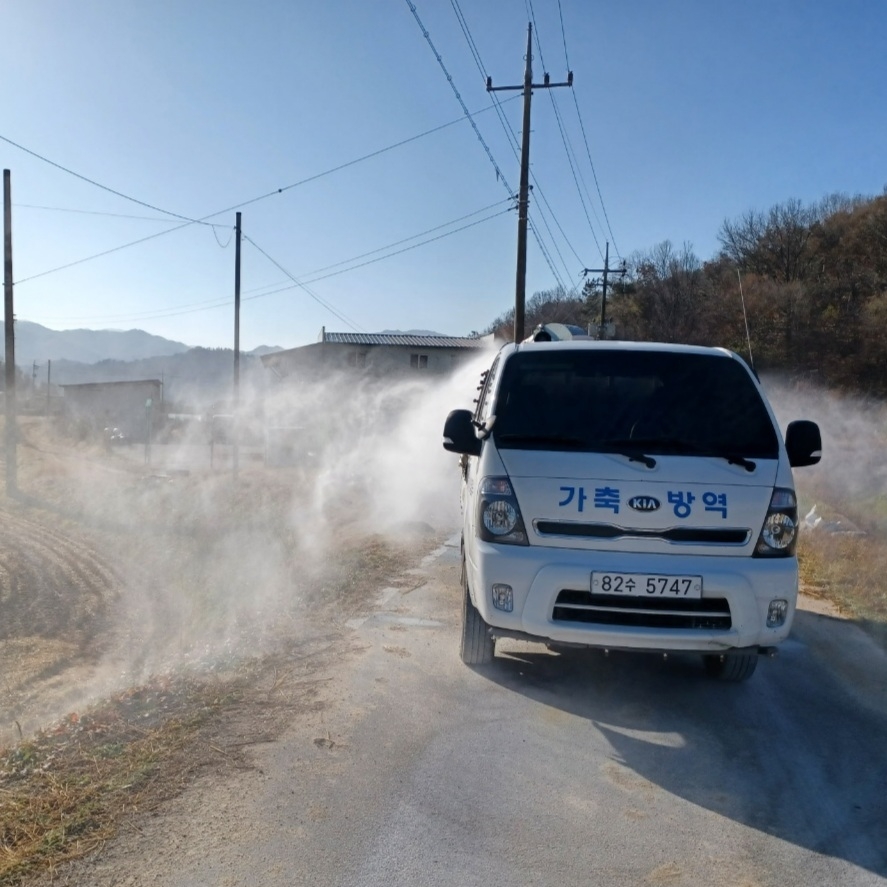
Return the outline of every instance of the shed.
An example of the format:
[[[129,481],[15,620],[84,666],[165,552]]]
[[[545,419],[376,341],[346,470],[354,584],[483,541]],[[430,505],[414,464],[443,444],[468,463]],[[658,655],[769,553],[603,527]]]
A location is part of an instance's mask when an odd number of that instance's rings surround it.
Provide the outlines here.
[[[85,421],[96,431],[109,427],[116,427],[130,440],[145,440],[149,422],[153,422],[155,416],[159,416],[162,393],[162,381],[155,379],[142,380],[67,384],[59,385],[63,392],[63,413],[70,421]]]

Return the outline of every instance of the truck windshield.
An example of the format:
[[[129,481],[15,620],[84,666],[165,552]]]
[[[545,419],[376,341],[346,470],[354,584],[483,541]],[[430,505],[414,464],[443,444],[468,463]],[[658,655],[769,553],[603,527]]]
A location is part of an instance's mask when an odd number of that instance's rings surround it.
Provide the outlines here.
[[[661,351],[576,350],[526,351],[513,355],[505,365],[494,411],[496,420],[492,431],[498,447],[509,448],[673,455],[715,456],[731,459],[765,459],[778,457],[778,439],[767,410],[746,368],[738,361],[725,356]]]

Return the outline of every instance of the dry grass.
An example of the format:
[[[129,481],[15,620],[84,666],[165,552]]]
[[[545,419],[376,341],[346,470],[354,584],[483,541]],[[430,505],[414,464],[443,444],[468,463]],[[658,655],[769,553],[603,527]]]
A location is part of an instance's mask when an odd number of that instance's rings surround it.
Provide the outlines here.
[[[847,616],[858,621],[880,642],[887,645],[887,540],[879,534],[871,533],[859,536],[833,535],[815,531],[802,532],[798,549],[801,579],[805,592],[831,601]]]
[[[90,854],[112,836],[128,814],[150,811],[175,794],[219,753],[199,739],[207,724],[243,694],[244,681],[223,684],[215,680],[182,677],[159,679],[146,686],[126,691],[81,715],[71,714],[56,726],[0,754],[0,885],[18,884],[23,876],[39,871],[50,871],[62,862]]]

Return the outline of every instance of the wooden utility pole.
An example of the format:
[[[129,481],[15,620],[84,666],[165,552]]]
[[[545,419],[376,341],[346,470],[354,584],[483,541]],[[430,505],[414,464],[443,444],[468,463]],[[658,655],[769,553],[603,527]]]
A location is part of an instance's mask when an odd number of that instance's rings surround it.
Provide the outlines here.
[[[514,328],[513,341],[518,342],[523,339],[524,327],[526,280],[527,238],[529,195],[529,157],[532,90],[567,86],[572,87],[573,74],[569,71],[567,81],[559,83],[551,83],[548,73],[544,74],[543,84],[532,84],[532,23],[529,22],[524,82],[522,86],[509,86],[493,87],[491,77],[487,77],[487,91],[512,91],[522,89],[524,98],[521,158],[520,188],[518,198],[518,238]]]
[[[608,276],[610,272],[617,274],[623,277],[627,272],[627,265],[623,259],[622,265],[617,268],[611,269],[609,266],[609,244],[607,241],[605,249],[605,259],[604,268],[600,269],[584,269],[582,273],[586,276],[590,273],[603,273],[602,286],[602,300],[600,329],[598,338],[602,340],[605,338],[605,321],[606,301],[608,281]]]
[[[17,416],[13,284],[11,210],[11,174],[9,169],[3,170],[4,202],[4,290],[5,312],[5,424],[6,464],[6,488],[7,496],[13,496],[17,491]]]
[[[233,417],[232,429],[234,438],[233,445],[233,472],[236,479],[239,466],[239,446],[240,424],[239,418],[240,400],[240,307],[241,243],[241,212],[236,212],[235,239],[235,315],[234,338],[234,375],[233,382],[234,394]]]

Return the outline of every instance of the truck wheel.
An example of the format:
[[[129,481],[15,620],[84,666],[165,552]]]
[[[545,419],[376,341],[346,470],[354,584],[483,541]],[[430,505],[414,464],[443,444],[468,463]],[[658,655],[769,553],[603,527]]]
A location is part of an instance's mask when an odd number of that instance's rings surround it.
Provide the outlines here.
[[[748,679],[755,671],[759,654],[755,651],[741,654],[726,654],[722,657],[717,655],[710,655],[704,656],[705,670],[709,676],[723,681],[738,682]]]
[[[489,664],[493,660],[495,641],[490,635],[489,628],[470,598],[467,583],[463,583],[462,634],[461,632],[460,657],[464,663],[472,666]]]

